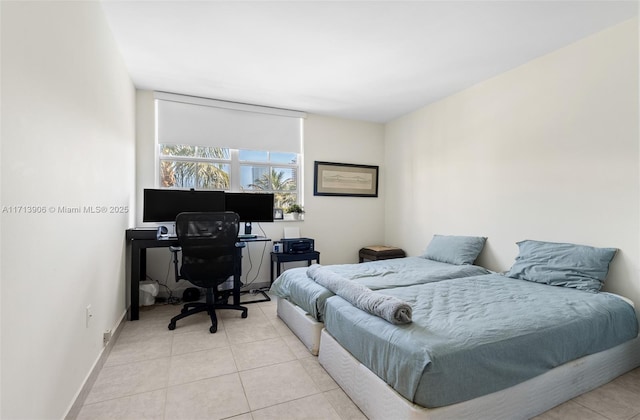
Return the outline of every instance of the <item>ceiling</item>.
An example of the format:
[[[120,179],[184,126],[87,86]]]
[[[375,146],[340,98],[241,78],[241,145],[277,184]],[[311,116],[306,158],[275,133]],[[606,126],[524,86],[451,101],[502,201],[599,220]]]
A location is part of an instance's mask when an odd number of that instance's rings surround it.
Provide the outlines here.
[[[374,122],[386,122],[608,27],[638,15],[638,1],[283,1],[149,1],[103,0],[102,5],[134,84],[141,89],[156,90]]]

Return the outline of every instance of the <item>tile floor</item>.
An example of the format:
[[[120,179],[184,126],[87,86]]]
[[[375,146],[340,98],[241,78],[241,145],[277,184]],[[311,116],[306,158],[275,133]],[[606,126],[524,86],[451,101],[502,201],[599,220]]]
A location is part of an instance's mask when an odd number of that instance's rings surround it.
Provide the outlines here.
[[[367,419],[302,344],[276,315],[276,302],[250,303],[248,319],[241,319],[238,311],[218,311],[219,322],[217,334],[209,334],[209,318],[205,313],[183,319],[174,331],[167,330],[168,320],[180,311],[180,306],[163,305],[141,308],[140,321],[126,322],[77,419],[230,419],[245,420],[280,419]],[[559,419],[640,419],[640,368],[600,388],[566,403],[537,417],[542,420]]]

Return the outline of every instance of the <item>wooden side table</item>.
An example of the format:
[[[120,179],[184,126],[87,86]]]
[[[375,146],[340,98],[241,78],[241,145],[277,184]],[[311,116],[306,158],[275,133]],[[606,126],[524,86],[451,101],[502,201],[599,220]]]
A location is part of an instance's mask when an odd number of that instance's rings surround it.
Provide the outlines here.
[[[271,284],[281,273],[281,265],[286,262],[303,261],[307,261],[309,267],[314,259],[319,265],[320,261],[320,253],[317,251],[311,251],[313,252],[297,253],[293,254],[285,253],[277,253],[271,252]],[[276,267],[276,274],[274,278],[274,264]]]
[[[401,249],[396,247],[390,246],[372,245],[374,246],[370,246],[364,247],[359,250],[359,262],[383,260],[386,259],[401,258],[406,256],[405,252]]]

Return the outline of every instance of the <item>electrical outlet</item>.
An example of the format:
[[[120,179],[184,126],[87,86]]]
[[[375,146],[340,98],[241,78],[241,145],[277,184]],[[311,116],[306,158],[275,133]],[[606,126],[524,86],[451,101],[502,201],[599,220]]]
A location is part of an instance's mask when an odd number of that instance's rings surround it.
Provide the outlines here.
[[[88,304],[86,308],[86,328],[89,328],[90,322],[93,316],[93,313],[91,304]]]
[[[103,345],[106,346],[110,340],[112,335],[111,330],[105,330],[105,331],[103,334]]]

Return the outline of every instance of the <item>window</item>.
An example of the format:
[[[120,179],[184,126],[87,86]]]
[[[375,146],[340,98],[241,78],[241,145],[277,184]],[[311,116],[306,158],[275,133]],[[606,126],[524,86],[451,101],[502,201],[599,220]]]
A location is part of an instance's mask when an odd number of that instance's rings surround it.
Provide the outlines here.
[[[298,176],[299,170],[298,165],[299,155],[294,153],[284,153],[261,151],[239,150],[240,186],[240,191],[257,191],[274,193],[274,207],[283,208],[298,202]]]
[[[284,208],[299,201],[299,178],[299,154],[278,152],[181,145],[159,144],[159,185],[164,188],[190,188],[248,192],[255,191],[273,193],[275,200],[274,204],[276,208]]]
[[[230,150],[221,148],[184,145],[174,145],[160,144],[160,186],[164,188],[191,188],[215,190],[230,190],[231,169]]]
[[[256,191],[274,193],[276,208],[283,208],[298,202],[301,197],[301,161],[303,112],[250,105],[159,92],[155,92],[158,154],[159,158],[159,185],[163,188],[189,188],[247,192]],[[264,145],[268,145],[271,150],[263,150]]]

